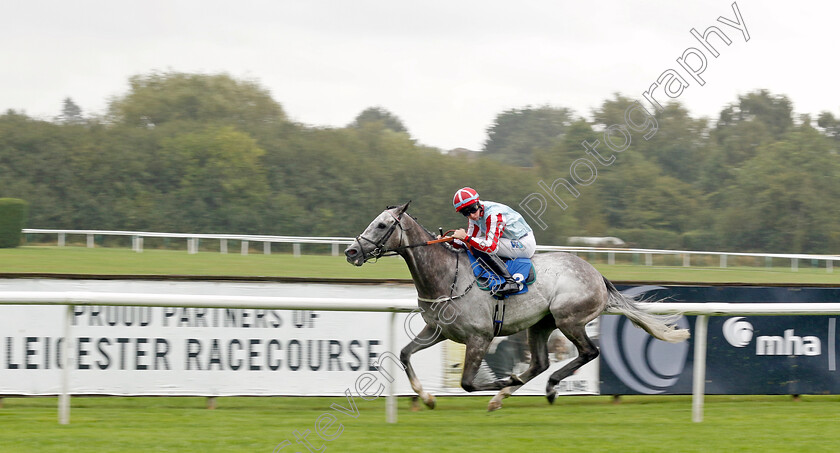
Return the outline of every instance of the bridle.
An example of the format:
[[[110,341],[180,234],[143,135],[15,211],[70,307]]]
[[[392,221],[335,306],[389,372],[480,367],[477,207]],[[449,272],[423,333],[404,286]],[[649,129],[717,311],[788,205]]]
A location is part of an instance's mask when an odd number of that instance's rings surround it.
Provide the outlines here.
[[[367,262],[371,259],[378,259],[384,256],[391,256],[399,254],[399,252],[411,248],[430,245],[438,243],[449,242],[453,239],[451,236],[445,236],[438,239],[431,240],[413,244],[403,245],[390,249],[386,248],[385,244],[399,226],[400,232],[400,238],[399,245],[403,242],[402,236],[406,229],[401,225],[402,216],[406,211],[402,211],[398,217],[394,215],[389,208],[387,211],[395,221],[378,241],[374,242],[361,234],[354,239],[359,245],[359,249],[362,255],[363,262]],[[456,259],[455,273],[449,296],[442,296],[435,299],[428,299],[417,297],[420,301],[432,303],[437,303],[451,301],[464,297],[474,285],[475,281],[475,277],[468,287],[460,295],[454,295],[455,288],[458,280],[458,265],[461,261]],[[370,253],[366,253],[362,244],[362,240],[373,245],[373,249]]]
[[[412,248],[430,245],[438,243],[449,242],[455,239],[450,236],[444,236],[439,239],[435,239],[413,244],[403,245],[394,248],[388,249],[385,245],[398,226],[400,230],[400,239],[399,243],[402,244],[403,240],[402,236],[405,230],[401,223],[403,214],[410,215],[403,210],[398,217],[389,210],[394,207],[389,207],[386,211],[392,216],[395,221],[378,241],[375,242],[365,237],[361,234],[354,239],[359,245],[359,249],[362,254],[363,263],[371,259],[377,259],[386,256],[393,256],[404,250]],[[369,253],[365,252],[362,242],[363,241],[373,245],[373,250]]]
[[[393,217],[394,221],[387,231],[379,240],[375,242],[365,237],[361,234],[356,237],[356,241],[359,245],[359,249],[362,254],[363,261],[366,262],[371,259],[378,259],[384,256],[397,255],[399,251],[412,246],[401,246],[394,249],[387,249],[385,245],[398,226],[400,230],[400,245],[402,242],[402,237],[404,229],[401,223],[401,218],[404,211],[396,217],[389,209],[387,212]],[[362,240],[373,245],[373,249],[370,253],[366,253],[362,244]]]

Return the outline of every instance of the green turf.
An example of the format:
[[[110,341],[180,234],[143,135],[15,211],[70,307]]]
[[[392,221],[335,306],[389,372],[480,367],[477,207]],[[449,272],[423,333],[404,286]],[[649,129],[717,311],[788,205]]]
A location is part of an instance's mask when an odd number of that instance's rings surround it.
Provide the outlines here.
[[[262,254],[253,252],[246,256],[236,253],[203,252],[191,255],[182,250],[146,250],[140,254],[124,248],[45,247],[21,247],[13,249],[0,249],[0,272],[108,274],[136,274],[265,276],[393,279],[410,277],[404,261],[398,257],[390,257],[359,267],[350,266],[341,256],[319,255],[305,255],[297,257],[287,253]],[[610,265],[595,261],[595,267],[613,281],[780,283],[819,283],[840,284],[840,268],[829,274],[824,267],[811,267],[811,263],[803,263],[797,272],[792,271],[789,263],[775,267],[734,266],[723,269],[713,265],[707,266],[683,267],[675,261],[671,266],[656,262],[654,267],[631,263]],[[583,256],[589,259],[603,258]]]
[[[799,403],[786,396],[707,396],[704,423],[692,423],[690,396],[625,397],[621,405],[612,404],[610,397],[564,397],[551,407],[540,397],[516,397],[506,400],[502,411],[486,413],[487,397],[439,398],[437,410],[409,411],[409,399],[400,399],[399,424],[391,425],[384,422],[384,400],[357,401],[360,414],[356,419],[336,414],[344,429],[338,438],[323,445],[330,451],[358,452],[539,451],[693,452],[750,451],[771,452],[780,451],[840,451],[840,436],[836,433],[840,415],[840,397],[834,396],[804,396]],[[323,413],[333,413],[331,403],[346,404],[346,400],[330,398],[220,398],[218,410],[205,410],[205,398],[76,398],[72,400],[71,425],[57,425],[56,398],[5,398],[0,413],[0,452],[95,452],[170,451],[270,452],[285,439],[294,440],[293,431],[313,430],[316,419]],[[184,251],[148,250],[139,254],[126,249],[69,247],[25,247],[0,250],[0,272],[213,275],[366,278],[409,278],[404,262],[396,257],[357,268],[346,263],[341,257],[306,255],[297,258],[285,253],[272,255],[204,252],[191,256]],[[824,269],[804,267],[793,273],[789,267],[713,267],[649,266],[626,264],[608,265],[596,263],[596,268],[615,281],[644,281],[798,283],[840,283],[840,271],[828,274]],[[309,437],[316,449],[324,443],[312,432]],[[296,444],[281,451],[308,451]]]
[[[270,452],[285,439],[294,442],[293,432],[311,430],[308,438],[315,449],[325,445],[326,451],[359,452],[458,452],[468,451],[513,452],[527,451],[704,452],[752,451],[761,452],[832,452],[840,450],[837,428],[840,421],[840,396],[805,396],[797,403],[788,396],[707,396],[703,423],[691,423],[691,398],[686,396],[625,396],[621,404],[613,404],[610,397],[562,397],[552,407],[541,397],[514,397],[506,400],[504,409],[490,414],[485,411],[488,397],[440,397],[437,409],[411,412],[408,398],[399,399],[399,423],[385,424],[383,398],[368,402],[357,399],[359,414],[355,419],[330,409],[331,403],[347,404],[345,399],[332,398],[219,398],[217,410],[206,410],[203,398],[74,398],[70,425],[62,426],[56,423],[56,398],[5,398],[5,407],[0,410],[0,450],[14,452],[132,452],[137,451]],[[314,423],[322,413],[333,413],[344,428],[339,437],[326,443],[314,433]],[[308,451],[296,444],[281,451]]]
[[[400,258],[386,258],[373,265],[367,265],[360,268],[348,264],[344,258],[325,255],[303,255],[297,258],[290,254],[271,254],[253,253],[246,255],[235,253],[201,252],[197,254],[189,254],[185,251],[167,250],[148,250],[138,253],[122,248],[46,247],[19,247],[14,249],[0,249],[0,272],[23,272],[50,273],[172,275],[261,276],[311,277],[360,278],[410,278],[404,263]]]

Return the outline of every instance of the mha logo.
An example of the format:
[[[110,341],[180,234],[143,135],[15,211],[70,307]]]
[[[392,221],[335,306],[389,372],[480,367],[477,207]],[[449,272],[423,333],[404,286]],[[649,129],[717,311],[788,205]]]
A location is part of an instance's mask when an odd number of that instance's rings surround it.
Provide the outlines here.
[[[795,335],[794,329],[786,329],[783,336],[757,336],[756,341],[756,355],[787,356],[793,355],[816,356],[821,355],[821,343],[819,338],[815,336],[808,336],[802,337]],[[753,325],[741,317],[733,317],[724,322],[722,329],[725,339],[733,346],[741,348],[749,344],[753,336]]]

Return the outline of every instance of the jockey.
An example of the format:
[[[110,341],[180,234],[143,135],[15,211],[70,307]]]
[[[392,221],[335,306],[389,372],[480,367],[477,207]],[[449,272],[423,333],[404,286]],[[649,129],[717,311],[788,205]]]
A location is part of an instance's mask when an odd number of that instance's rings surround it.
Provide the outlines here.
[[[458,229],[453,234],[455,246],[469,246],[476,258],[506,281],[493,294],[503,296],[507,294],[518,292],[520,288],[516,280],[512,278],[501,258],[531,258],[535,252],[536,243],[532,229],[519,213],[504,204],[480,200],[477,191],[469,187],[464,187],[456,192],[453,202],[455,209],[469,219],[468,230]]]

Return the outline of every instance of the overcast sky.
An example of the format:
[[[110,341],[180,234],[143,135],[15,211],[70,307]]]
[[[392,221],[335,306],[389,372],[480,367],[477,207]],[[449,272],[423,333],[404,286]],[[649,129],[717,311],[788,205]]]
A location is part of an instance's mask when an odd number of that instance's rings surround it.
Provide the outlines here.
[[[345,126],[365,107],[380,106],[399,116],[418,142],[446,149],[461,147],[480,150],[495,116],[506,109],[547,104],[571,108],[584,117],[616,92],[642,100],[642,94],[667,68],[681,71],[689,85],[678,98],[696,116],[714,117],[740,94],[762,88],[791,97],[796,113],[840,112],[838,61],[838,2],[736,1],[750,38],[748,43],[740,30],[716,21],[720,15],[735,21],[731,0],[683,1],[459,1],[285,0],[262,1],[152,0],[134,1],[24,0],[4,2],[0,9],[0,109],[20,109],[32,116],[48,119],[59,114],[63,98],[70,97],[88,114],[103,114],[110,98],[126,94],[129,76],[157,71],[227,73],[236,78],[253,80],[266,87],[294,121],[317,126]],[[689,47],[703,48],[689,32],[693,27],[701,33],[714,24],[733,41],[729,47],[711,37],[720,56],[708,56],[702,87],[675,62]]]

